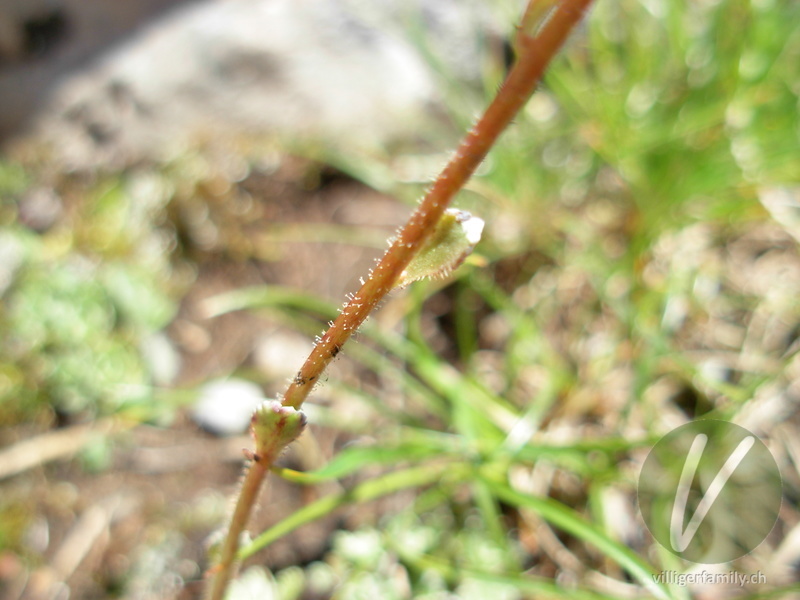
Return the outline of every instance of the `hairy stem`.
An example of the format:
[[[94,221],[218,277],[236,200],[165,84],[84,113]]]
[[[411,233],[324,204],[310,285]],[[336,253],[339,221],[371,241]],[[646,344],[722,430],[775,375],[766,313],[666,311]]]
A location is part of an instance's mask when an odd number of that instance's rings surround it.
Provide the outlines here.
[[[284,394],[282,405],[296,409],[300,407],[325,369],[376,306],[393,288],[402,272],[433,231],[452,199],[478,167],[499,136],[530,97],[546,68],[592,0],[530,0],[517,41],[519,58],[485,113],[465,138],[369,277],[320,339]],[[211,600],[222,600],[232,572],[239,537],[245,526],[261,485],[272,460],[264,458],[251,464],[245,479],[223,549],[210,596]]]
[[[264,460],[257,461],[253,460],[249,467],[242,484],[226,538],[221,549],[220,560],[217,566],[210,575],[213,575],[213,584],[207,597],[213,600],[222,600],[233,572],[235,555],[238,548],[239,538],[247,524],[252,508],[256,503],[257,497],[269,467]]]
[[[381,300],[391,291],[400,275],[430,234],[455,195],[464,185],[485,157],[502,132],[530,97],[547,65],[565,40],[572,27],[577,23],[591,0],[564,0],[554,11],[535,36],[529,34],[531,27],[529,23],[520,32],[519,38],[520,57],[483,116],[464,139],[453,156],[367,280],[318,342],[285,393],[282,401],[283,405],[299,408],[326,367]],[[542,4],[533,0],[525,14],[533,13],[530,7]]]

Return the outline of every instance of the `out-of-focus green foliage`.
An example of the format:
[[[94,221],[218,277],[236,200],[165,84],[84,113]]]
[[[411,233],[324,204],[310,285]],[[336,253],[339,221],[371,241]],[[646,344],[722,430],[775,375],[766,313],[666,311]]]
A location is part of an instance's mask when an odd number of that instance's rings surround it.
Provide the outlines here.
[[[4,258],[0,276],[0,292],[3,300],[0,319],[0,422],[8,423],[47,414],[50,408],[66,414],[84,413],[95,416],[112,413],[134,403],[146,403],[152,399],[153,379],[141,344],[168,323],[174,311],[174,303],[167,294],[168,252],[156,253],[159,233],[154,226],[158,207],[143,208],[123,182],[95,185],[48,230],[38,233],[25,226],[19,216],[30,190],[29,178],[20,167],[5,162],[0,167],[0,195],[4,199],[0,214],[0,244]]]

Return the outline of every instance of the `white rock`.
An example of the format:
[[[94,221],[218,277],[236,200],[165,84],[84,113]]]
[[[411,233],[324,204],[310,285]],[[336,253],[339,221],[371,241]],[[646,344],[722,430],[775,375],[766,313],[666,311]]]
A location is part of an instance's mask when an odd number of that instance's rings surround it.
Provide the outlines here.
[[[57,150],[72,162],[124,162],[172,147],[214,137],[271,133],[285,136],[330,139],[350,136],[370,145],[385,140],[414,117],[423,113],[436,94],[428,68],[410,44],[389,33],[365,26],[336,2],[283,0],[210,0],[189,6],[158,22],[111,54],[92,72],[67,82],[57,96],[55,118],[45,122],[45,128],[59,132]]]
[[[313,348],[313,343],[309,338],[293,331],[283,330],[277,330],[261,337],[256,341],[254,352],[254,361],[257,367],[267,376],[275,380],[279,380],[291,377],[297,372],[310,353]]]
[[[163,332],[158,332],[145,337],[141,342],[141,351],[155,383],[159,385],[169,385],[175,381],[179,373],[181,365],[181,357],[170,340]]]
[[[211,381],[200,388],[198,399],[192,410],[192,418],[200,426],[219,435],[237,435],[243,433],[247,428],[254,410],[265,399],[259,386],[249,381],[233,378]]]

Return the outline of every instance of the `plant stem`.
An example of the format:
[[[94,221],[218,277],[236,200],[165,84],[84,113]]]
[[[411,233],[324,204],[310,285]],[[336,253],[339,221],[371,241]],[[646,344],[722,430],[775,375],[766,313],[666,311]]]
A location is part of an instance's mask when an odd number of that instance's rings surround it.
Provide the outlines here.
[[[381,300],[391,291],[402,272],[433,231],[455,194],[462,188],[507,126],[529,98],[546,68],[592,0],[563,0],[545,17],[549,7],[556,0],[530,0],[523,25],[518,35],[519,58],[487,110],[461,143],[453,156],[362,287],[350,300],[316,345],[286,391],[282,400],[282,405],[299,409],[326,367]],[[246,525],[253,505],[273,457],[251,463],[244,481],[216,571],[210,596],[211,600],[222,600],[230,578],[240,535]]]
[[[269,468],[265,460],[258,461],[252,460],[242,484],[226,538],[221,549],[220,560],[213,575],[214,580],[209,597],[213,600],[222,600],[233,571],[235,554],[238,548],[239,538],[241,533],[247,525],[252,508],[256,503],[259,491]]]
[[[464,139],[453,156],[367,280],[320,339],[286,391],[282,401],[283,405],[299,408],[327,366],[376,306],[394,286],[401,273],[431,233],[452,199],[480,164],[505,128],[530,97],[546,67],[565,40],[571,29],[580,19],[591,0],[564,0],[553,11],[536,36],[529,35],[530,23],[519,34],[520,57],[483,116]],[[525,15],[533,13],[531,6],[541,4],[532,0]]]

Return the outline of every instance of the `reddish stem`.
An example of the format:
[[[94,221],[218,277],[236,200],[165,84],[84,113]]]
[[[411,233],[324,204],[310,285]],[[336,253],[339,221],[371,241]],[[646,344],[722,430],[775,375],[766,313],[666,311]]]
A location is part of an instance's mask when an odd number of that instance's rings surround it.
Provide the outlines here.
[[[591,0],[564,0],[553,11],[536,36],[529,35],[531,22],[519,33],[520,57],[483,116],[463,140],[455,154],[437,179],[370,276],[318,342],[285,393],[282,401],[284,405],[299,408],[327,366],[376,306],[393,287],[402,272],[431,233],[455,194],[462,188],[506,127],[529,98],[549,62],[564,42],[573,26],[579,21]],[[532,7],[536,4],[534,0],[526,11],[526,16],[533,13]]]
[[[550,3],[556,0],[531,0],[525,14],[525,21],[518,40],[519,58],[484,115],[467,135],[448,164],[430,189],[370,276],[319,341],[284,394],[282,405],[299,408],[326,367],[376,306],[393,287],[402,272],[430,235],[455,194],[460,190],[484,158],[499,136],[529,98],[546,68],[592,0],[563,0],[541,24],[539,20],[546,11],[542,2]],[[215,575],[210,595],[211,600],[222,600],[232,572],[239,537],[246,524],[264,478],[271,465],[271,459],[262,458],[251,465],[243,484]],[[535,26],[541,26],[538,32],[532,32]]]
[[[238,548],[239,538],[247,523],[253,506],[255,506],[258,494],[266,474],[270,467],[264,460],[254,461],[249,467],[241,486],[229,529],[220,552],[220,560],[216,568],[208,574],[214,578],[210,593],[208,597],[213,600],[222,600],[224,596],[228,583],[233,573],[235,554]]]

